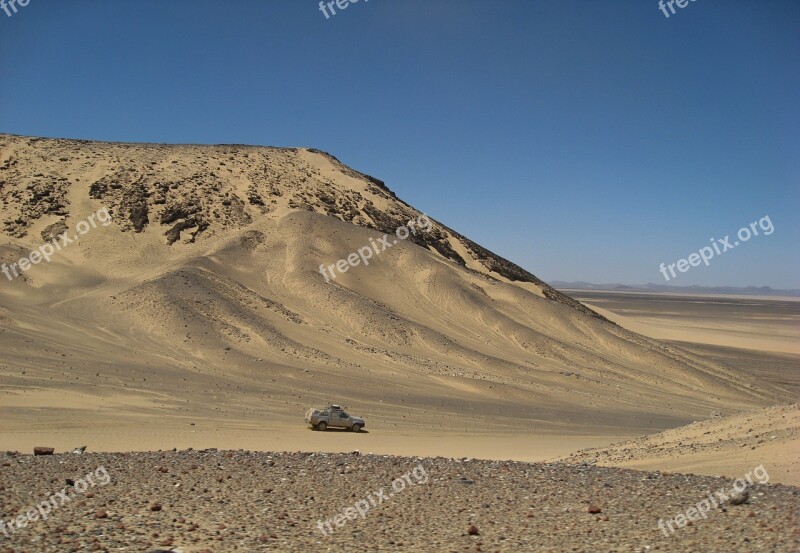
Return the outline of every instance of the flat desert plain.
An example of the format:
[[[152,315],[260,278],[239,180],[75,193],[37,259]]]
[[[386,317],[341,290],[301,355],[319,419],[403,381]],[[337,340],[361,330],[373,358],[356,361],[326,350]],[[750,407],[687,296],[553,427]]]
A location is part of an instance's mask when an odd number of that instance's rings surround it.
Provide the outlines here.
[[[604,291],[562,290],[628,329],[657,339],[670,342],[687,350],[761,377],[800,399],[800,297],[731,296],[727,295],[698,295]]]
[[[658,339],[697,344],[736,348],[740,350],[764,351],[777,357],[782,353],[795,354],[785,357],[787,361],[800,359],[800,297],[792,297],[713,295],[702,295],[586,290],[561,290],[571,296],[606,313],[610,318],[632,330]]]
[[[677,294],[606,291],[562,290],[619,324],[639,333],[669,342],[676,346],[758,377],[791,397],[800,398],[800,298]],[[741,474],[763,462],[773,466],[773,477],[785,483],[800,484],[800,414],[795,403],[770,409],[749,412],[729,417],[716,417],[690,425],[573,456],[573,460],[598,459],[599,464],[710,474]]]

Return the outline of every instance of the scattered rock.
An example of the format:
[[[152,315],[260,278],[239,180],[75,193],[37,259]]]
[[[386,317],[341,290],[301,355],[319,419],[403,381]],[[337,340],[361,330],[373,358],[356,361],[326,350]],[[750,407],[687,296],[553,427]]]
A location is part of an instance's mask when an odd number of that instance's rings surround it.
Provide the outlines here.
[[[663,473],[656,479],[643,472],[602,467],[581,467],[573,464],[470,460],[468,465],[450,459],[343,453],[313,453],[229,451],[181,451],[175,452],[87,453],[34,462],[32,457],[7,458],[11,468],[0,468],[0,509],[13,514],[34,503],[25,493],[30,490],[43,501],[46,491],[60,488],[67,477],[76,479],[104,465],[113,479],[107,486],[96,485],[64,507],[58,516],[36,524],[34,530],[0,537],[0,551],[143,551],[176,551],[184,546],[194,552],[248,551],[365,550],[386,551],[476,551],[508,553],[520,551],[604,551],[626,549],[619,544],[637,542],[641,551],[721,551],[722,539],[735,536],[731,550],[754,550],[787,553],[794,550],[781,529],[792,523],[792,510],[800,491],[788,485],[765,488],[748,488],[759,509],[728,506],[727,517],[721,510],[666,537],[655,525],[659,517],[667,517],[699,501],[698,490],[723,488],[731,482],[711,477]],[[385,503],[339,528],[332,522],[333,534],[325,538],[316,525],[344,511],[384,487]],[[423,465],[429,478],[426,484],[408,483],[400,494],[389,483],[413,470],[415,465]],[[349,477],[338,476],[336,465],[343,460],[352,471]],[[759,547],[742,544],[745,536]],[[416,532],[408,532],[408,521],[413,521]],[[325,503],[325,513],[311,506]]]
[[[729,500],[729,504],[734,505],[741,505],[749,502],[749,494],[748,490],[745,490],[732,496]]]

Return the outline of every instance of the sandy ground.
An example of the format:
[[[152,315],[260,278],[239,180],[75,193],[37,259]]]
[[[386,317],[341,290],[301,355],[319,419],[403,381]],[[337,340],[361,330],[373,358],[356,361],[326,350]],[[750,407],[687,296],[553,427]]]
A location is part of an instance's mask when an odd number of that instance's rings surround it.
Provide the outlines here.
[[[761,378],[791,397],[800,398],[800,354],[796,353],[800,337],[800,301],[796,298],[770,298],[681,295],[594,291],[571,291],[575,296],[622,325],[655,338],[674,338],[673,345]],[[773,480],[800,486],[800,416],[797,403],[707,420],[659,433],[564,457],[565,460],[581,462],[594,458],[601,464],[651,470],[656,469],[712,475],[742,474],[760,464],[769,468]]]
[[[134,550],[195,552],[242,551],[395,551],[458,552],[666,551],[670,552],[797,551],[798,488],[770,484],[760,471],[750,474],[750,482],[589,466],[336,454],[300,454],[186,451],[161,453],[64,455],[54,457],[0,456],[0,517],[7,522],[34,508],[31,515],[0,537],[0,550],[50,552]],[[747,491],[746,503],[732,499],[737,489]],[[48,510],[46,501],[60,491],[65,495],[53,497],[58,508]],[[49,517],[43,521],[36,505]]]
[[[590,462],[602,465],[633,468],[641,470],[660,470],[720,476],[737,477],[763,465],[771,481],[800,486],[800,405],[795,403],[726,417],[719,417],[604,447],[586,450],[563,457],[564,461],[574,463]]]
[[[219,449],[240,449],[245,444],[255,451],[302,451],[347,452],[356,449],[367,453],[403,455],[409,452],[422,456],[476,457],[486,459],[539,461],[562,456],[584,447],[602,447],[619,441],[622,436],[552,436],[514,433],[500,434],[484,434],[472,432],[443,432],[434,430],[415,432],[390,428],[377,428],[357,434],[333,429],[323,434],[311,431],[300,424],[291,426],[219,426],[210,421],[211,430],[163,425],[145,429],[116,428],[94,429],[89,433],[84,429],[64,430],[56,438],[49,432],[20,432],[17,437],[6,435],[4,446],[11,450],[30,451],[30,443],[47,444],[62,452],[91,443],[93,451],[144,451],[215,447]]]
[[[769,297],[673,294],[659,293],[565,290],[569,294],[596,309],[609,318],[631,330],[657,339],[728,347],[777,353],[800,354],[800,297]]]
[[[719,362],[760,378],[765,381],[770,383],[794,398],[800,398],[800,354],[743,349],[739,347],[721,346],[684,342],[673,342],[674,345],[693,353]]]

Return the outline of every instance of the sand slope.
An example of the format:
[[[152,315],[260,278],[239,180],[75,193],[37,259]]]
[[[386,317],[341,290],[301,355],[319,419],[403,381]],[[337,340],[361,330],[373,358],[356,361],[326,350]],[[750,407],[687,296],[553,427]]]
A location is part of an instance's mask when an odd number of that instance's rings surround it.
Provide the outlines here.
[[[319,437],[303,428],[302,415],[306,407],[335,401],[366,417],[371,433],[407,432],[408,453],[413,453],[415,437],[433,431],[453,434],[454,444],[472,433],[509,437],[509,445],[520,435],[629,437],[684,424],[718,412],[729,414],[788,400],[786,392],[752,376],[619,327],[439,223],[381,253],[367,266],[354,267],[327,284],[319,270],[422,214],[400,200],[379,181],[349,169],[327,154],[312,150],[224,146],[131,145],[0,136],[1,262],[12,263],[58,229],[70,229],[102,207],[113,213],[113,224],[93,229],[46,264],[34,265],[23,277],[10,282],[0,275],[0,449],[27,449],[48,440],[74,448],[73,438],[90,437],[92,449],[149,449],[172,440],[209,448],[239,432],[242,447],[264,448],[264,435],[279,441],[283,432],[306,432],[292,442],[307,449],[319,448]]]
[[[580,463],[590,461],[602,465],[651,470],[656,469],[718,476],[723,474],[731,478],[738,478],[760,465],[766,469],[772,482],[800,485],[800,404],[794,403],[723,417],[719,417],[598,449],[589,449],[564,457],[564,461]]]

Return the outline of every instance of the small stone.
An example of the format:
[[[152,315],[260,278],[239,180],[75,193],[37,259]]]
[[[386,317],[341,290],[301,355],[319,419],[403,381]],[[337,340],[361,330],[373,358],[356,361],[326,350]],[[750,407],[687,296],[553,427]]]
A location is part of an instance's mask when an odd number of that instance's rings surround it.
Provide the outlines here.
[[[749,491],[745,490],[741,492],[734,495],[728,502],[732,505],[741,505],[747,503],[749,499]]]
[[[479,535],[480,535],[479,531],[476,525],[472,524],[473,525],[470,525],[467,531],[468,535],[474,536]]]
[[[95,517],[98,519],[104,519],[108,518],[108,516],[107,512],[102,510],[98,510],[97,512],[96,510]]]
[[[597,514],[602,512],[602,508],[592,505],[591,504],[588,508],[588,513],[593,514]]]

